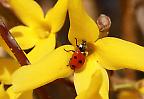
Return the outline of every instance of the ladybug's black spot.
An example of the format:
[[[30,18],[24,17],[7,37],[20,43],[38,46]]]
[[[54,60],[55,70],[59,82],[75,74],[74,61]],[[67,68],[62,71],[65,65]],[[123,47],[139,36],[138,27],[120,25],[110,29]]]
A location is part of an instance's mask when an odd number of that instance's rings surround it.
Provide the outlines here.
[[[75,65],[71,65],[71,69],[75,69]]]
[[[82,64],[82,60],[77,61],[81,64]]]
[[[75,65],[72,65],[72,67],[75,67]]]
[[[74,59],[77,59],[77,56],[74,56]]]

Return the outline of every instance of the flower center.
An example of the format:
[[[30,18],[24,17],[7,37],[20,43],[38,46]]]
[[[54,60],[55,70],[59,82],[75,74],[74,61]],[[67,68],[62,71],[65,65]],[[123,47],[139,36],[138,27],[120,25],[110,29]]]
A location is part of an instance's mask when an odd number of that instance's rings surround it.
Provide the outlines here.
[[[48,38],[49,34],[49,32],[47,31],[43,31],[45,32],[39,32],[39,37],[40,39],[44,39]]]
[[[95,48],[94,44],[90,43],[87,43],[87,47],[88,55],[90,55],[95,52],[96,48]]]
[[[39,26],[41,27],[36,27],[37,32],[40,39],[44,39],[48,38],[48,37],[51,32],[51,27],[47,25],[43,24],[45,25]]]

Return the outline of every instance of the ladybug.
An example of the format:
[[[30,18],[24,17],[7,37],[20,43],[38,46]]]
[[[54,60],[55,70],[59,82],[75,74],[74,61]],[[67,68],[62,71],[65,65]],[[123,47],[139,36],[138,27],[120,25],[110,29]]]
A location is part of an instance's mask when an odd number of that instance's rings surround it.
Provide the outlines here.
[[[63,49],[67,52],[71,52],[69,51],[74,52],[71,59],[70,59],[68,67],[69,66],[70,66],[72,70],[73,68],[73,70],[80,69],[82,67],[85,62],[86,54],[87,56],[86,50],[87,48],[86,41],[82,40],[82,42],[79,46],[77,43],[77,39],[75,37],[76,41],[76,45],[78,49],[76,51],[72,50],[67,50]]]

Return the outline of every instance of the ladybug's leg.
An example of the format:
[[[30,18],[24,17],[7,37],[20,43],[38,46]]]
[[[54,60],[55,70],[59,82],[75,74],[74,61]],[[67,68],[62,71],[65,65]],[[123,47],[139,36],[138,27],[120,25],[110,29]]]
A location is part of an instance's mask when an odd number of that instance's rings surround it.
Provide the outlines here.
[[[73,50],[69,50],[63,49],[67,52],[76,52]],[[72,58],[70,58],[69,64],[67,65],[68,67]]]
[[[69,50],[63,49],[67,52],[76,52],[73,50]]]
[[[69,65],[72,58],[70,58],[69,64],[66,66],[71,66]]]
[[[77,43],[77,38],[75,38],[76,42],[76,46],[79,47],[79,45]]]

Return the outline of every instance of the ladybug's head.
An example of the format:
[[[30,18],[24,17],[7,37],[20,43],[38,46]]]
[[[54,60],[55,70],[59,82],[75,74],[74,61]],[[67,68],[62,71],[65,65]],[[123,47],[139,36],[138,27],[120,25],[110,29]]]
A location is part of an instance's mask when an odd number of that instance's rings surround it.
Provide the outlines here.
[[[78,47],[81,52],[85,52],[87,48],[87,46],[86,41],[82,40],[82,43],[78,46],[80,47]]]

